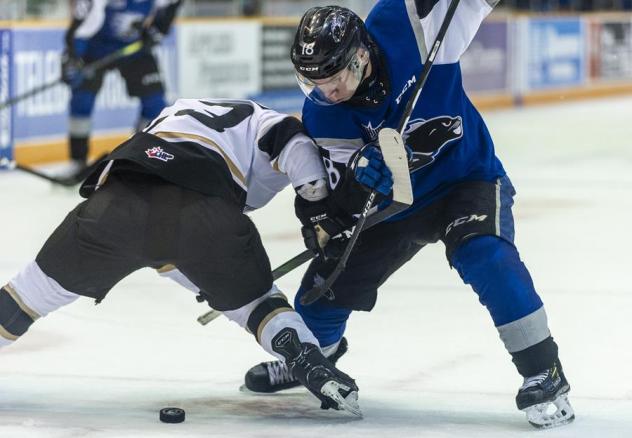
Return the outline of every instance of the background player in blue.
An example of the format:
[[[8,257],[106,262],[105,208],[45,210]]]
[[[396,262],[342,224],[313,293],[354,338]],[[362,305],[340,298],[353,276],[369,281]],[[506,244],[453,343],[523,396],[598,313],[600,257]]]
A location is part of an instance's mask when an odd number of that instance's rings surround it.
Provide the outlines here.
[[[318,256],[305,273],[294,304],[319,341],[325,353],[336,359],[346,351],[346,341],[342,338],[348,317],[353,310],[371,311],[375,304],[379,285],[427,244],[443,241],[448,261],[479,296],[480,303],[486,306],[505,346],[524,381],[516,398],[518,408],[525,411],[528,419],[535,427],[549,427],[571,422],[575,415],[566,397],[570,387],[562,371],[557,348],[549,330],[545,310],[515,246],[512,210],[514,189],[495,153],[492,140],[483,120],[463,90],[459,60],[483,20],[498,1],[470,0],[460,3],[403,136],[411,151],[409,163],[415,203],[401,214],[363,233],[343,272],[326,295],[310,306],[302,306],[298,298],[330,273],[336,262]],[[382,127],[396,128],[448,9],[449,0],[383,0],[376,3],[365,23],[350,10],[334,6],[313,8],[306,12],[299,25],[291,53],[299,84],[307,96],[303,110],[304,127],[321,147],[332,190],[328,203],[318,206],[297,202],[297,211],[302,218],[306,244],[319,252],[329,236],[334,236],[347,215],[359,213],[370,188],[389,195],[391,180],[374,140]],[[246,386],[253,391],[270,392],[295,385],[293,377],[278,362],[258,364],[246,374]]]
[[[83,66],[104,57],[133,42],[142,39],[144,43],[143,50],[114,64],[111,68],[117,68],[125,80],[128,93],[132,96],[139,97],[141,106],[140,116],[137,122],[137,128],[145,126],[146,122],[156,117],[165,106],[164,90],[156,60],[150,49],[168,32],[180,4],[182,0],[74,0],[72,7],[73,18],[65,36],[66,47],[62,60],[62,79],[71,86],[72,94],[70,104],[69,139],[71,166],[67,171],[72,175],[85,167],[88,154],[91,125],[91,117],[98,91],[101,87],[105,71],[101,70],[87,77],[82,72]]]

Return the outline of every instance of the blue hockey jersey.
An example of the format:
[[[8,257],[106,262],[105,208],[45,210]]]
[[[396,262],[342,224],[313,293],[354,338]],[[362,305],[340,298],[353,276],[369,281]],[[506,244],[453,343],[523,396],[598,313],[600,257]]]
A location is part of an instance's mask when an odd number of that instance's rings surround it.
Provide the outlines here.
[[[78,56],[82,56],[89,50],[94,57],[101,57],[135,41],[141,37],[142,28],[150,23],[161,10],[176,4],[178,0],[74,0],[72,13],[73,20],[66,39]]]
[[[506,174],[495,154],[493,142],[482,118],[468,98],[463,88],[459,59],[470,43],[484,18],[489,14],[498,0],[468,0],[460,2],[440,49],[437,54],[430,74],[404,131],[404,139],[413,150],[413,159],[410,167],[415,201],[413,206],[393,219],[401,218],[441,197],[457,183],[474,180],[490,181]],[[334,189],[344,176],[344,169],[352,154],[364,145],[377,139],[378,130],[385,127],[397,128],[407,103],[412,94],[448,8],[450,0],[380,0],[372,9],[366,21],[367,29],[383,57],[390,90],[386,98],[378,105],[366,106],[344,103],[323,107],[306,98],[303,109],[303,123],[309,135],[313,137],[322,149],[331,184]]]

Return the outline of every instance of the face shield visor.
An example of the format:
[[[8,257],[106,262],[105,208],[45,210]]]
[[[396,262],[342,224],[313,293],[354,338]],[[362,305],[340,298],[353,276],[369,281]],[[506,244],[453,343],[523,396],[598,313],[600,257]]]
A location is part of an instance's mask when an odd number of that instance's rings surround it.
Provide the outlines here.
[[[355,93],[364,76],[367,67],[369,63],[369,51],[362,43],[356,50],[356,52],[346,66],[332,76],[321,79],[311,79],[297,71],[296,74],[297,81],[304,94],[311,100],[320,105],[334,105],[349,100]]]

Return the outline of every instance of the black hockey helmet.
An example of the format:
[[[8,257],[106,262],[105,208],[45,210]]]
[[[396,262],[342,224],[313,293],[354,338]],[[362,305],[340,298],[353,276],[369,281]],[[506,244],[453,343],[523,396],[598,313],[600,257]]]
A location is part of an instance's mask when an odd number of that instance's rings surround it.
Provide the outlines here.
[[[317,104],[330,105],[348,100],[353,96],[364,76],[366,68],[370,61],[369,48],[370,38],[363,22],[356,14],[349,9],[337,6],[313,7],[304,14],[299,24],[291,51],[291,59],[294,65],[298,83],[305,95]]]
[[[350,63],[358,48],[362,45],[368,46],[369,37],[363,21],[353,12],[346,8],[338,6],[327,6],[323,7],[313,7],[304,14],[299,24],[291,50],[291,59],[297,72],[310,79],[321,79],[329,77],[340,71]]]

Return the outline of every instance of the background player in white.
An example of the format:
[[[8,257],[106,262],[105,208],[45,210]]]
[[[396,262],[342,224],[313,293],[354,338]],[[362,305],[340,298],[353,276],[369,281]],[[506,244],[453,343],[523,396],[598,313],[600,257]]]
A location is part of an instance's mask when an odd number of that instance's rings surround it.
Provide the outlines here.
[[[570,387],[562,370],[557,347],[549,331],[546,312],[515,246],[512,211],[514,189],[495,153],[493,142],[482,118],[466,95],[462,84],[459,60],[483,20],[498,1],[470,0],[460,2],[421,94],[404,129],[404,139],[411,150],[410,169],[415,203],[401,214],[363,233],[343,272],[325,296],[310,306],[301,306],[299,298],[329,275],[336,263],[319,256],[311,263],[298,292],[295,307],[333,360],[347,349],[343,335],[348,317],[353,310],[370,311],[375,305],[378,287],[425,245],[441,240],[445,244],[447,261],[473,289],[488,311],[513,362],[524,379],[515,402],[535,427],[549,427],[571,422],[575,415],[566,397]],[[447,0],[381,0],[374,6],[365,23],[350,10],[335,6],[311,8],[301,19],[291,53],[299,84],[307,97],[302,111],[305,129],[321,148],[333,191],[330,197],[339,208],[327,217],[303,214],[304,234],[320,237],[305,240],[307,245],[320,252],[313,242],[322,242],[341,228],[332,217],[359,213],[370,189],[388,196],[390,179],[374,141],[382,127],[397,128],[451,2]],[[293,386],[294,378],[281,363],[264,363],[252,368],[246,375],[246,386],[255,391],[270,392]]]
[[[132,272],[144,267],[175,271],[175,278],[199,293],[211,305],[254,335],[264,349],[285,362],[304,385],[322,401],[323,408],[346,409],[358,415],[357,388],[353,379],[336,369],[321,353],[317,341],[280,291],[273,285],[269,261],[255,226],[242,211],[261,207],[291,182],[301,197],[315,201],[327,196],[324,167],[313,141],[304,134],[299,120],[245,100],[190,100],[179,100],[160,114],[144,132],[138,133],[115,149],[83,184],[79,192],[88,199],[77,206],[51,235],[35,259],[0,289],[0,346],[11,344],[25,333],[35,320],[83,296],[101,301],[115,284]]]

